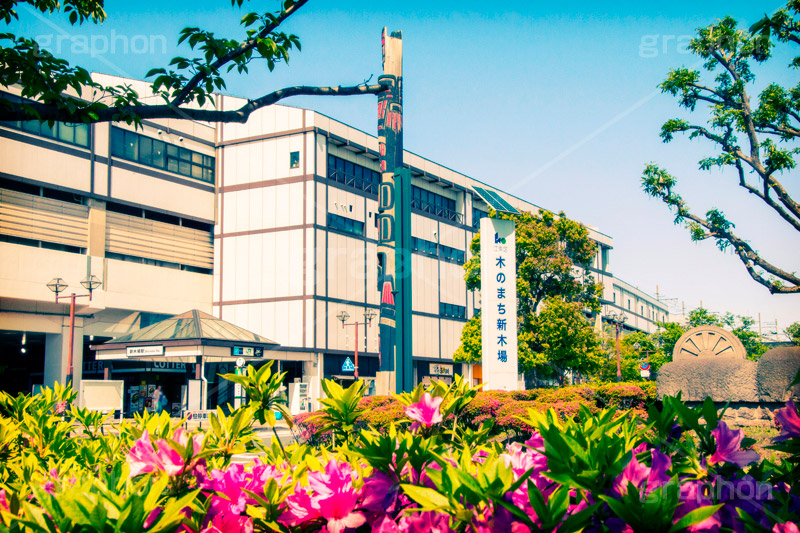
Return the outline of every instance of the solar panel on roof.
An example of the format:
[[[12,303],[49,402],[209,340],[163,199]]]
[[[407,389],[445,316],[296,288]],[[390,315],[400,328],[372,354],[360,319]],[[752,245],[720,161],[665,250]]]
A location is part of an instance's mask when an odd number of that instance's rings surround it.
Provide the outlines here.
[[[518,210],[512,206],[496,192],[480,187],[474,186],[473,189],[476,194],[483,199],[486,203],[497,211],[513,214],[519,214]]]

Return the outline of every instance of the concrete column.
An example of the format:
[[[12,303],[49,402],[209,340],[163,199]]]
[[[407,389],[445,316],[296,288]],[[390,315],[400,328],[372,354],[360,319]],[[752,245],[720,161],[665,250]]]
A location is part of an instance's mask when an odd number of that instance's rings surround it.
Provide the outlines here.
[[[69,351],[69,317],[64,317],[60,334],[46,334],[44,373],[43,385],[53,387],[56,382],[65,384],[67,379]],[[73,359],[72,363],[73,369],[73,388],[79,390],[83,367],[83,319],[77,317],[74,329]]]

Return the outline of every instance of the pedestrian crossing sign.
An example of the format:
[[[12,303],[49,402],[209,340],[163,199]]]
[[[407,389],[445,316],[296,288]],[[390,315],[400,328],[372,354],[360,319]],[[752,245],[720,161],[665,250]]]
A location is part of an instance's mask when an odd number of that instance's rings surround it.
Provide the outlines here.
[[[342,366],[342,371],[345,372],[352,372],[356,369],[352,361],[349,357],[346,357],[346,358]]]

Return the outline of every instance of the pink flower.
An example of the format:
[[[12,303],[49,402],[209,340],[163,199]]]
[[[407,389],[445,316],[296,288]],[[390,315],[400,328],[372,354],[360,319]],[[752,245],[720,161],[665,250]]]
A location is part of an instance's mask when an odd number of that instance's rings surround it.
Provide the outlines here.
[[[456,531],[450,528],[449,521],[450,523],[449,515],[443,513],[432,511],[404,515],[399,522],[399,529],[401,533],[415,533],[419,532],[430,533],[451,533]]]
[[[60,401],[62,402],[57,402],[54,407],[54,410],[55,414],[63,414],[66,410],[68,404],[67,401]]]
[[[411,428],[412,432],[416,430],[421,426],[428,428],[443,421],[442,415],[440,411],[440,406],[443,400],[442,396],[434,398],[426,391],[419,402],[409,405],[405,410],[405,414],[411,419],[415,421]]]
[[[324,472],[313,472],[308,475],[308,487],[302,487],[299,482],[295,487],[295,493],[285,498],[286,509],[278,521],[289,526],[296,526],[320,518],[328,521],[325,530],[331,533],[341,533],[347,528],[357,528],[366,522],[366,518],[362,512],[356,510],[360,493],[353,486],[353,471],[348,463],[332,460],[327,464]]]
[[[328,521],[327,526],[329,533],[341,533],[347,528],[356,528],[365,523],[366,519],[363,513],[354,510],[356,506],[358,495],[354,490],[348,490],[343,492],[336,492],[319,500],[320,512],[321,516]]]
[[[772,533],[800,533],[800,531],[795,523],[791,522],[787,522],[782,524],[775,524],[772,530]]]
[[[162,510],[159,506],[150,512],[146,518],[143,524],[143,529],[149,529],[156,521],[161,514]]]
[[[788,400],[785,408],[777,410],[775,414],[775,421],[780,425],[781,431],[780,435],[774,438],[772,442],[778,442],[787,440],[791,438],[795,438],[800,437],[800,415],[798,415],[797,407],[792,400]]]
[[[627,494],[630,482],[641,492],[642,486],[646,483],[645,493],[648,494],[653,490],[663,485],[669,481],[669,476],[667,472],[672,466],[671,459],[664,454],[656,450],[651,450],[652,463],[650,467],[648,467],[638,461],[635,454],[614,482],[613,489],[617,494],[622,495]]]
[[[185,470],[186,465],[182,456],[164,439],[158,439],[155,444],[157,451],[153,448],[149,433],[146,429],[140,438],[134,444],[128,454],[127,461],[130,467],[130,478],[141,474],[155,472],[164,472],[171,476],[178,475]]]
[[[703,483],[699,481],[686,481],[680,484],[680,503],[676,509],[673,519],[676,522],[695,509],[713,504]],[[722,524],[719,517],[719,511],[705,520],[688,528],[687,531],[694,532],[718,532]]]
[[[743,467],[759,460],[760,456],[757,452],[750,450],[749,451],[739,450],[744,434],[742,430],[730,430],[725,422],[720,421],[717,427],[712,432],[717,444],[715,453],[709,459],[709,463],[718,463],[727,462]]]
[[[225,513],[216,515],[199,533],[253,533],[253,524],[252,519],[246,516],[240,516],[236,514]]]
[[[10,507],[8,502],[6,490],[4,489],[0,489],[0,510],[3,510],[7,512],[10,512]]]
[[[372,526],[371,533],[401,533],[398,524],[393,520],[387,516],[385,516],[380,520],[375,522]]]

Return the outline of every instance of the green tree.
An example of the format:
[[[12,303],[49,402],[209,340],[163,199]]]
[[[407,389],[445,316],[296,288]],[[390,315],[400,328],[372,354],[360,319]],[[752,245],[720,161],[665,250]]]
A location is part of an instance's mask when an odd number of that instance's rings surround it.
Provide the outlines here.
[[[661,90],[678,98],[679,106],[694,112],[700,105],[709,116],[706,126],[678,118],[669,120],[662,126],[661,136],[665,143],[672,141],[676,133],[687,133],[690,139],[702,139],[711,143],[716,152],[698,162],[700,170],[730,169],[739,186],[768,206],[790,227],[800,233],[800,203],[794,200],[782,182],[796,166],[797,141],[800,136],[800,84],[787,88],[771,82],[759,95],[757,103],[751,101],[750,92],[756,79],[750,65],[767,61],[777,43],[800,44],[800,21],[795,18],[800,12],[800,0],[790,0],[786,8],[759,22],[749,30],[738,29],[735,19],[728,17],[700,30],[689,46],[692,52],[705,60],[704,70],[715,79],[710,83],[703,80],[703,74],[698,70],[683,68],[674,69],[660,86]],[[800,293],[800,282],[796,265],[781,267],[769,261],[748,242],[734,232],[735,225],[718,209],[712,208],[703,216],[696,214],[676,191],[677,179],[652,162],[644,169],[642,182],[645,193],[663,201],[675,214],[675,223],[686,225],[694,241],[713,239],[720,250],[732,250],[744,265],[749,275],[772,293]],[[800,67],[800,55],[789,66]]]
[[[656,336],[637,331],[628,334],[620,338],[620,367],[623,381],[641,381],[640,364],[647,359],[651,362],[651,371],[658,370],[660,359],[654,353],[660,353]],[[596,375],[599,380],[611,382],[617,380],[616,367],[616,343],[614,333],[604,335],[602,346],[603,350],[602,362]],[[635,344],[639,344],[639,349],[634,348]]]
[[[528,350],[520,352],[520,364],[523,368],[536,370],[537,374],[548,377],[555,377],[562,381],[567,370],[588,376],[599,368],[602,361],[599,338],[588,321],[584,312],[585,306],[582,302],[569,302],[559,295],[547,299],[541,311],[534,319]]]
[[[29,100],[22,103],[0,95],[0,120],[29,120],[80,122],[122,121],[137,123],[143,119],[167,118],[188,119],[212,122],[246,122],[252,112],[291,96],[376,94],[386,89],[382,84],[329,87],[294,86],[278,89],[251,100],[237,109],[226,111],[214,109],[212,92],[226,89],[225,76],[233,71],[244,75],[257,59],[271,71],[280,63],[288,63],[291,50],[300,50],[299,37],[277,29],[309,0],[282,0],[277,11],[242,13],[240,38],[223,37],[197,27],[186,27],[179,32],[178,44],[185,44],[190,49],[187,55],[173,58],[166,66],[152,68],[145,77],[152,78],[151,87],[157,103],[143,103],[134,89],[126,85],[108,86],[95,82],[85,68],[72,65],[44,49],[33,39],[6,31],[0,34],[0,79],[5,86],[18,85],[22,89],[21,96]],[[34,1],[12,0],[0,3],[0,18],[8,24],[18,18],[17,5],[22,4],[49,16],[65,15],[71,25],[100,24],[106,17],[102,0],[40,0]],[[245,0],[230,0],[234,9],[241,9]]]
[[[796,322],[788,326],[784,331],[787,336],[795,345],[800,346],[800,322]]]
[[[550,298],[561,297],[566,302],[579,302],[583,308],[599,312],[599,296],[602,288],[588,273],[587,267],[591,262],[598,246],[590,238],[585,226],[566,217],[563,212],[556,215],[548,211],[511,215],[492,211],[490,215],[498,218],[514,220],[516,224],[516,243],[518,342],[520,370],[529,374],[536,369],[546,375],[563,375],[562,358],[556,356],[551,367],[546,357],[542,355],[543,337],[537,335],[542,323],[536,316],[543,303]],[[476,362],[481,360],[480,316],[475,316],[466,324],[462,334],[462,343],[454,356],[457,361]],[[464,266],[466,283],[469,290],[480,290],[480,233],[472,239],[470,249],[473,255]],[[558,310],[566,314],[564,306]]]

